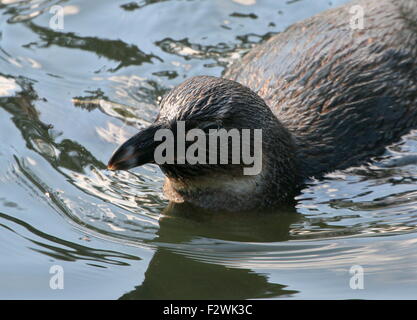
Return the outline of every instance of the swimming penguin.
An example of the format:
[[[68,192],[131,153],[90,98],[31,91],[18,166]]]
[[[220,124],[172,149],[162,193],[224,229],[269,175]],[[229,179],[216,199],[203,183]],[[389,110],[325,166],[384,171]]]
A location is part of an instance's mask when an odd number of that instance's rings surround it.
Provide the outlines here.
[[[119,147],[110,159],[108,166],[109,170],[124,170],[155,161],[154,154],[161,142],[154,139],[159,129],[178,130],[178,123],[184,123],[185,130],[199,129],[208,134],[210,129],[262,130],[261,154],[262,168],[256,175],[244,175],[245,163],[209,164],[172,163],[158,164],[166,176],[164,193],[172,202],[187,202],[200,207],[212,210],[241,211],[275,206],[293,199],[306,179],[359,164],[384,151],[386,147],[417,126],[417,0],[359,0],[324,12],[291,26],[250,51],[238,62],[231,66],[222,77],[201,76],[190,78],[169,92],[161,101],[159,114],[154,123],[131,138]],[[362,29],[353,27],[351,9],[354,5],[364,13]]]

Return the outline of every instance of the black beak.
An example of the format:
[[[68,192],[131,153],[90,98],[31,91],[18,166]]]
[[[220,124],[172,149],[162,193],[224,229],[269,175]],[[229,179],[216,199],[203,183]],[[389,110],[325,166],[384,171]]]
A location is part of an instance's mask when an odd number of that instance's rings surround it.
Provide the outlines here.
[[[110,160],[107,167],[110,170],[127,170],[148,163],[154,162],[154,150],[160,142],[155,142],[154,139],[155,132],[161,127],[157,124],[153,124],[132,137],[124,143],[115,151]]]

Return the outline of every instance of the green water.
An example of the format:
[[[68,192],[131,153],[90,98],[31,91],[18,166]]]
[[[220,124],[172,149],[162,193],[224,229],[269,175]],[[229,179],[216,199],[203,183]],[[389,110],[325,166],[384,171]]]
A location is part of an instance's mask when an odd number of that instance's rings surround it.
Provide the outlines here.
[[[179,298],[417,298],[417,256],[416,252],[417,194],[415,161],[393,167],[386,164],[398,159],[412,159],[417,150],[417,136],[412,134],[388,149],[385,155],[367,165],[331,174],[323,180],[312,182],[299,196],[295,207],[283,208],[274,213],[247,215],[210,215],[182,206],[170,207],[162,195],[163,175],[157,167],[149,165],[126,172],[109,172],[104,167],[114,149],[127,138],[154,119],[158,111],[157,101],[168,90],[190,76],[206,74],[220,76],[224,69],[253,46],[293,23],[346,1],[208,0],[136,1],[34,1],[0,0],[0,299],[41,299],[106,298],[110,299]],[[364,271],[364,290],[350,288],[350,267],[361,265]],[[64,29],[54,29],[49,26],[53,15],[49,11],[52,5],[64,6]],[[63,267],[64,289],[51,289],[52,266]]]

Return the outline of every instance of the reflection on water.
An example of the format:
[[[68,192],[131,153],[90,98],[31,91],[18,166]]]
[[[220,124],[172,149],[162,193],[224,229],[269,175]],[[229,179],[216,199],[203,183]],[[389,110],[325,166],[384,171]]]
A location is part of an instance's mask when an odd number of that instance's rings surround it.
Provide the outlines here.
[[[145,279],[143,283],[130,292],[122,296],[121,299],[213,299],[214,296],[218,299],[238,299],[259,298],[288,297],[298,291],[292,290],[288,290],[285,285],[269,283],[266,275],[255,273],[250,269],[241,268],[237,269],[228,268],[221,265],[209,263],[204,263],[190,259],[183,255],[174,253],[171,251],[163,248],[159,248],[152,259],[145,274]]]
[[[121,297],[121,299],[209,299],[215,297],[219,299],[231,299],[265,298],[283,296],[287,297],[298,291],[288,290],[284,284],[269,283],[266,275],[253,272],[250,268],[243,266],[232,268],[226,266],[223,262],[233,260],[233,256],[241,255],[236,261],[243,261],[249,257],[247,250],[252,242],[277,241],[284,241],[289,239],[289,225],[300,218],[292,209],[278,214],[253,212],[242,215],[230,213],[220,214],[215,214],[183,204],[179,205],[170,205],[164,210],[164,216],[160,221],[156,239],[150,241],[158,247],[147,269],[144,282],[132,291]]]
[[[234,0],[196,1],[42,1],[0,0],[0,130],[2,145],[0,149],[0,241],[1,298],[120,298],[124,299],[191,298],[415,298],[417,257],[414,250],[417,215],[415,203],[417,192],[415,188],[417,140],[414,132],[389,148],[384,155],[363,166],[333,173],[318,181],[311,181],[297,198],[295,204],[265,212],[240,214],[206,212],[187,205],[170,205],[162,196],[163,175],[156,166],[150,165],[127,172],[107,172],[105,164],[116,146],[155,118],[161,96],[185,78],[200,74],[217,75],[256,44],[285,29],[289,24],[346,1],[253,1]],[[59,292],[49,289],[50,267],[57,264],[65,269],[65,289]],[[365,268],[365,290],[351,290],[349,268],[357,263]],[[64,6],[65,26],[62,31],[49,28],[50,9],[54,5]]]
[[[97,265],[100,263],[108,264],[127,265],[127,263],[117,259],[119,258],[135,260],[140,260],[140,258],[132,255],[128,255],[113,251],[100,250],[76,244],[53,237],[38,230],[23,221],[17,219],[4,214],[0,214],[1,219],[8,221],[12,224],[16,224],[23,228],[28,230],[31,234],[37,238],[40,238],[44,241],[41,241],[21,235],[22,237],[36,245],[32,250],[59,260],[72,261],[87,260],[90,265],[94,264]],[[17,231],[10,228],[9,231],[19,234]]]

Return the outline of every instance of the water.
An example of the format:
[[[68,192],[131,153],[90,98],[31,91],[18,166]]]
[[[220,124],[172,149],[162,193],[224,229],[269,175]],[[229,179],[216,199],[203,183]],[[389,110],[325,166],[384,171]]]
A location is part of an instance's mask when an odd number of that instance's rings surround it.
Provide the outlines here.
[[[214,215],[196,211],[185,206],[169,206],[162,194],[163,175],[157,167],[149,165],[126,172],[108,172],[104,167],[116,146],[155,118],[157,112],[157,101],[168,90],[190,76],[205,74],[219,76],[227,66],[253,46],[297,21],[347,1],[284,1],[268,0],[158,1],[144,0],[135,2],[109,0],[97,1],[34,1],[0,0],[0,298],[91,298],[128,299],[163,298],[417,298],[417,253],[416,255],[417,189],[417,134],[413,132],[369,164],[332,174],[307,186],[298,197],[297,205],[268,214],[246,215]],[[353,290],[350,286],[350,267],[360,264],[364,271],[364,290]],[[50,29],[49,24],[53,15],[49,11],[54,4],[64,6],[64,30]],[[57,265],[64,269],[64,290],[50,288],[51,268]]]

